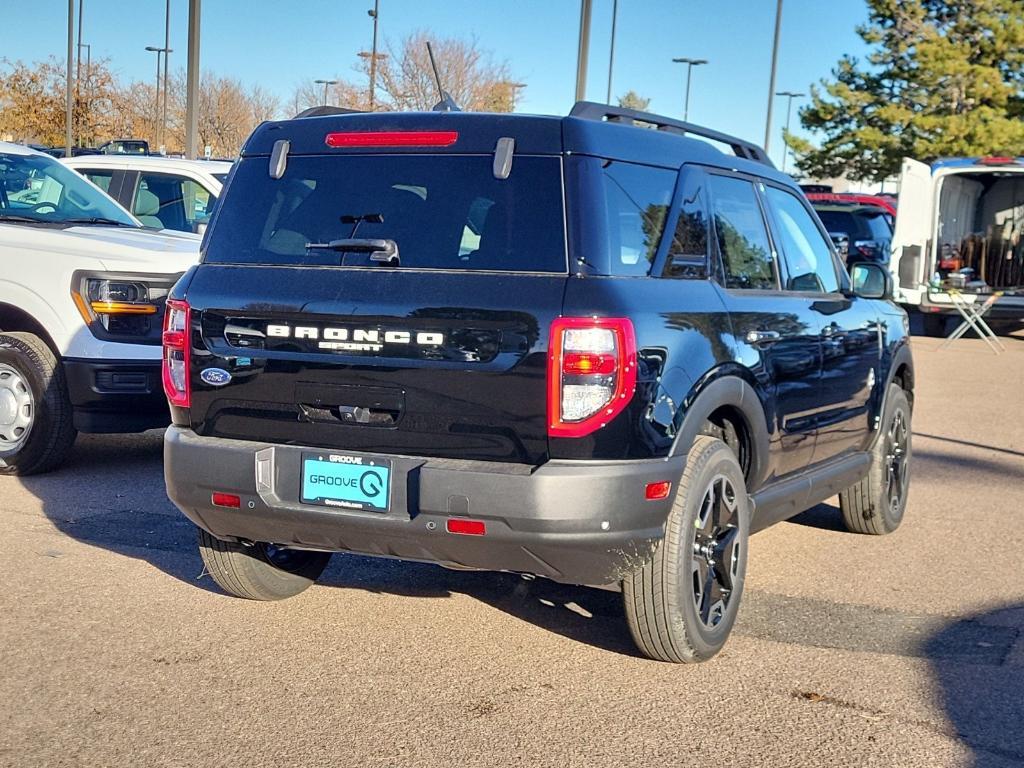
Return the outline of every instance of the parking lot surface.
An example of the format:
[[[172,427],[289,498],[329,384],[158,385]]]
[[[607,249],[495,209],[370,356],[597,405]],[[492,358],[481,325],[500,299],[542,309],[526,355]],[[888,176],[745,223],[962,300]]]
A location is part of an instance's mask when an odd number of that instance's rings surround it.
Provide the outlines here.
[[[843,533],[835,506],[826,504],[754,537],[740,621],[724,653],[706,665],[675,666],[643,660],[634,652],[616,594],[502,574],[452,572],[433,566],[337,555],[318,586],[289,601],[265,605],[226,597],[202,572],[193,529],[164,496],[160,433],[128,437],[80,437],[68,466],[48,476],[0,479],[0,766],[365,765],[369,766],[524,765],[1012,766],[1024,764],[1024,504],[1024,334],[1003,338],[1009,351],[997,357],[975,338],[938,351],[938,340],[914,338],[917,380],[912,492],[904,525],[889,538]]]

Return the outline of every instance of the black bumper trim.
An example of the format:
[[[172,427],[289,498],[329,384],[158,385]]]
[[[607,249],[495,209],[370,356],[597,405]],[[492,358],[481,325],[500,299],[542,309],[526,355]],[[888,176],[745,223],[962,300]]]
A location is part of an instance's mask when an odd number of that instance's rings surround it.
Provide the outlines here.
[[[138,432],[167,426],[171,421],[166,399],[162,390],[160,361],[144,360],[101,360],[66,358],[62,362],[76,429],[88,433],[111,433]]]
[[[164,437],[165,478],[169,497],[196,524],[221,539],[263,541],[302,548],[386,556],[463,568],[528,572],[565,582],[600,585],[619,581],[646,561],[662,536],[672,500],[646,501],[644,493],[647,482],[679,481],[685,457],[610,463],[547,463],[528,474],[487,471],[486,462],[467,462],[462,466],[416,457],[388,455],[393,460],[392,509],[386,513],[350,511],[299,504],[300,453],[320,449],[203,437],[186,428],[171,426]],[[485,536],[448,535],[445,523],[451,516],[483,520],[488,528]],[[213,507],[210,496],[215,490],[240,495],[241,509]]]

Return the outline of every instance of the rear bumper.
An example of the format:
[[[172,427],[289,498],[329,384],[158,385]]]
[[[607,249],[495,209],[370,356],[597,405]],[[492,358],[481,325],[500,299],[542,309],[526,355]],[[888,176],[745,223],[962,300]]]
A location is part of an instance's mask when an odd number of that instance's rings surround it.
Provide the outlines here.
[[[301,548],[380,555],[463,568],[528,572],[565,582],[601,585],[618,581],[645,562],[662,536],[672,500],[647,501],[643,496],[647,483],[668,480],[678,482],[686,456],[652,461],[549,463],[533,470],[478,462],[393,456],[392,505],[387,513],[353,511],[300,504],[298,500],[301,453],[315,449],[198,436],[189,429],[171,426],[164,436],[164,466],[168,495],[187,517],[218,538],[271,542]],[[485,536],[447,534],[446,521],[453,517],[485,521]],[[240,510],[212,506],[211,495],[215,490],[241,496]]]
[[[153,428],[161,428],[170,424],[170,416],[165,396],[162,390],[160,361],[134,360],[119,361],[64,358],[63,367],[73,411],[74,426],[80,431],[90,433],[107,433],[138,432]]]

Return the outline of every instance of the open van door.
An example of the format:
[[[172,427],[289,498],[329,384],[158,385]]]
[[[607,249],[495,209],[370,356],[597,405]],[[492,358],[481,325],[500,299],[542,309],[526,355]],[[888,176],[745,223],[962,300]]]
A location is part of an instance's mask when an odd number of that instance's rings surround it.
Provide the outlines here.
[[[931,169],[928,165],[905,157],[902,162],[899,186],[898,206],[892,243],[890,266],[896,288],[896,299],[901,302],[916,305],[921,303],[922,284],[927,283],[931,264],[928,245],[930,241],[934,198]]]

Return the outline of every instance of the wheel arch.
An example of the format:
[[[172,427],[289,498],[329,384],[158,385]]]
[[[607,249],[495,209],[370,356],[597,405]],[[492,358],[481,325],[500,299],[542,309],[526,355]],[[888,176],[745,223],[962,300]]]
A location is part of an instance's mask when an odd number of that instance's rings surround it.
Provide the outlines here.
[[[765,409],[753,385],[747,381],[742,372],[729,369],[722,369],[705,377],[694,386],[679,411],[684,414],[669,455],[676,455],[687,452],[697,436],[705,432],[708,424],[719,426],[725,421],[734,425],[736,445],[730,445],[736,452],[748,485],[748,493],[757,490],[761,485],[767,472],[770,440]]]
[[[39,322],[33,315],[17,306],[0,301],[0,332],[27,332],[37,336],[44,342],[59,360],[61,356],[60,351],[53,338],[47,330],[43,323]]]

